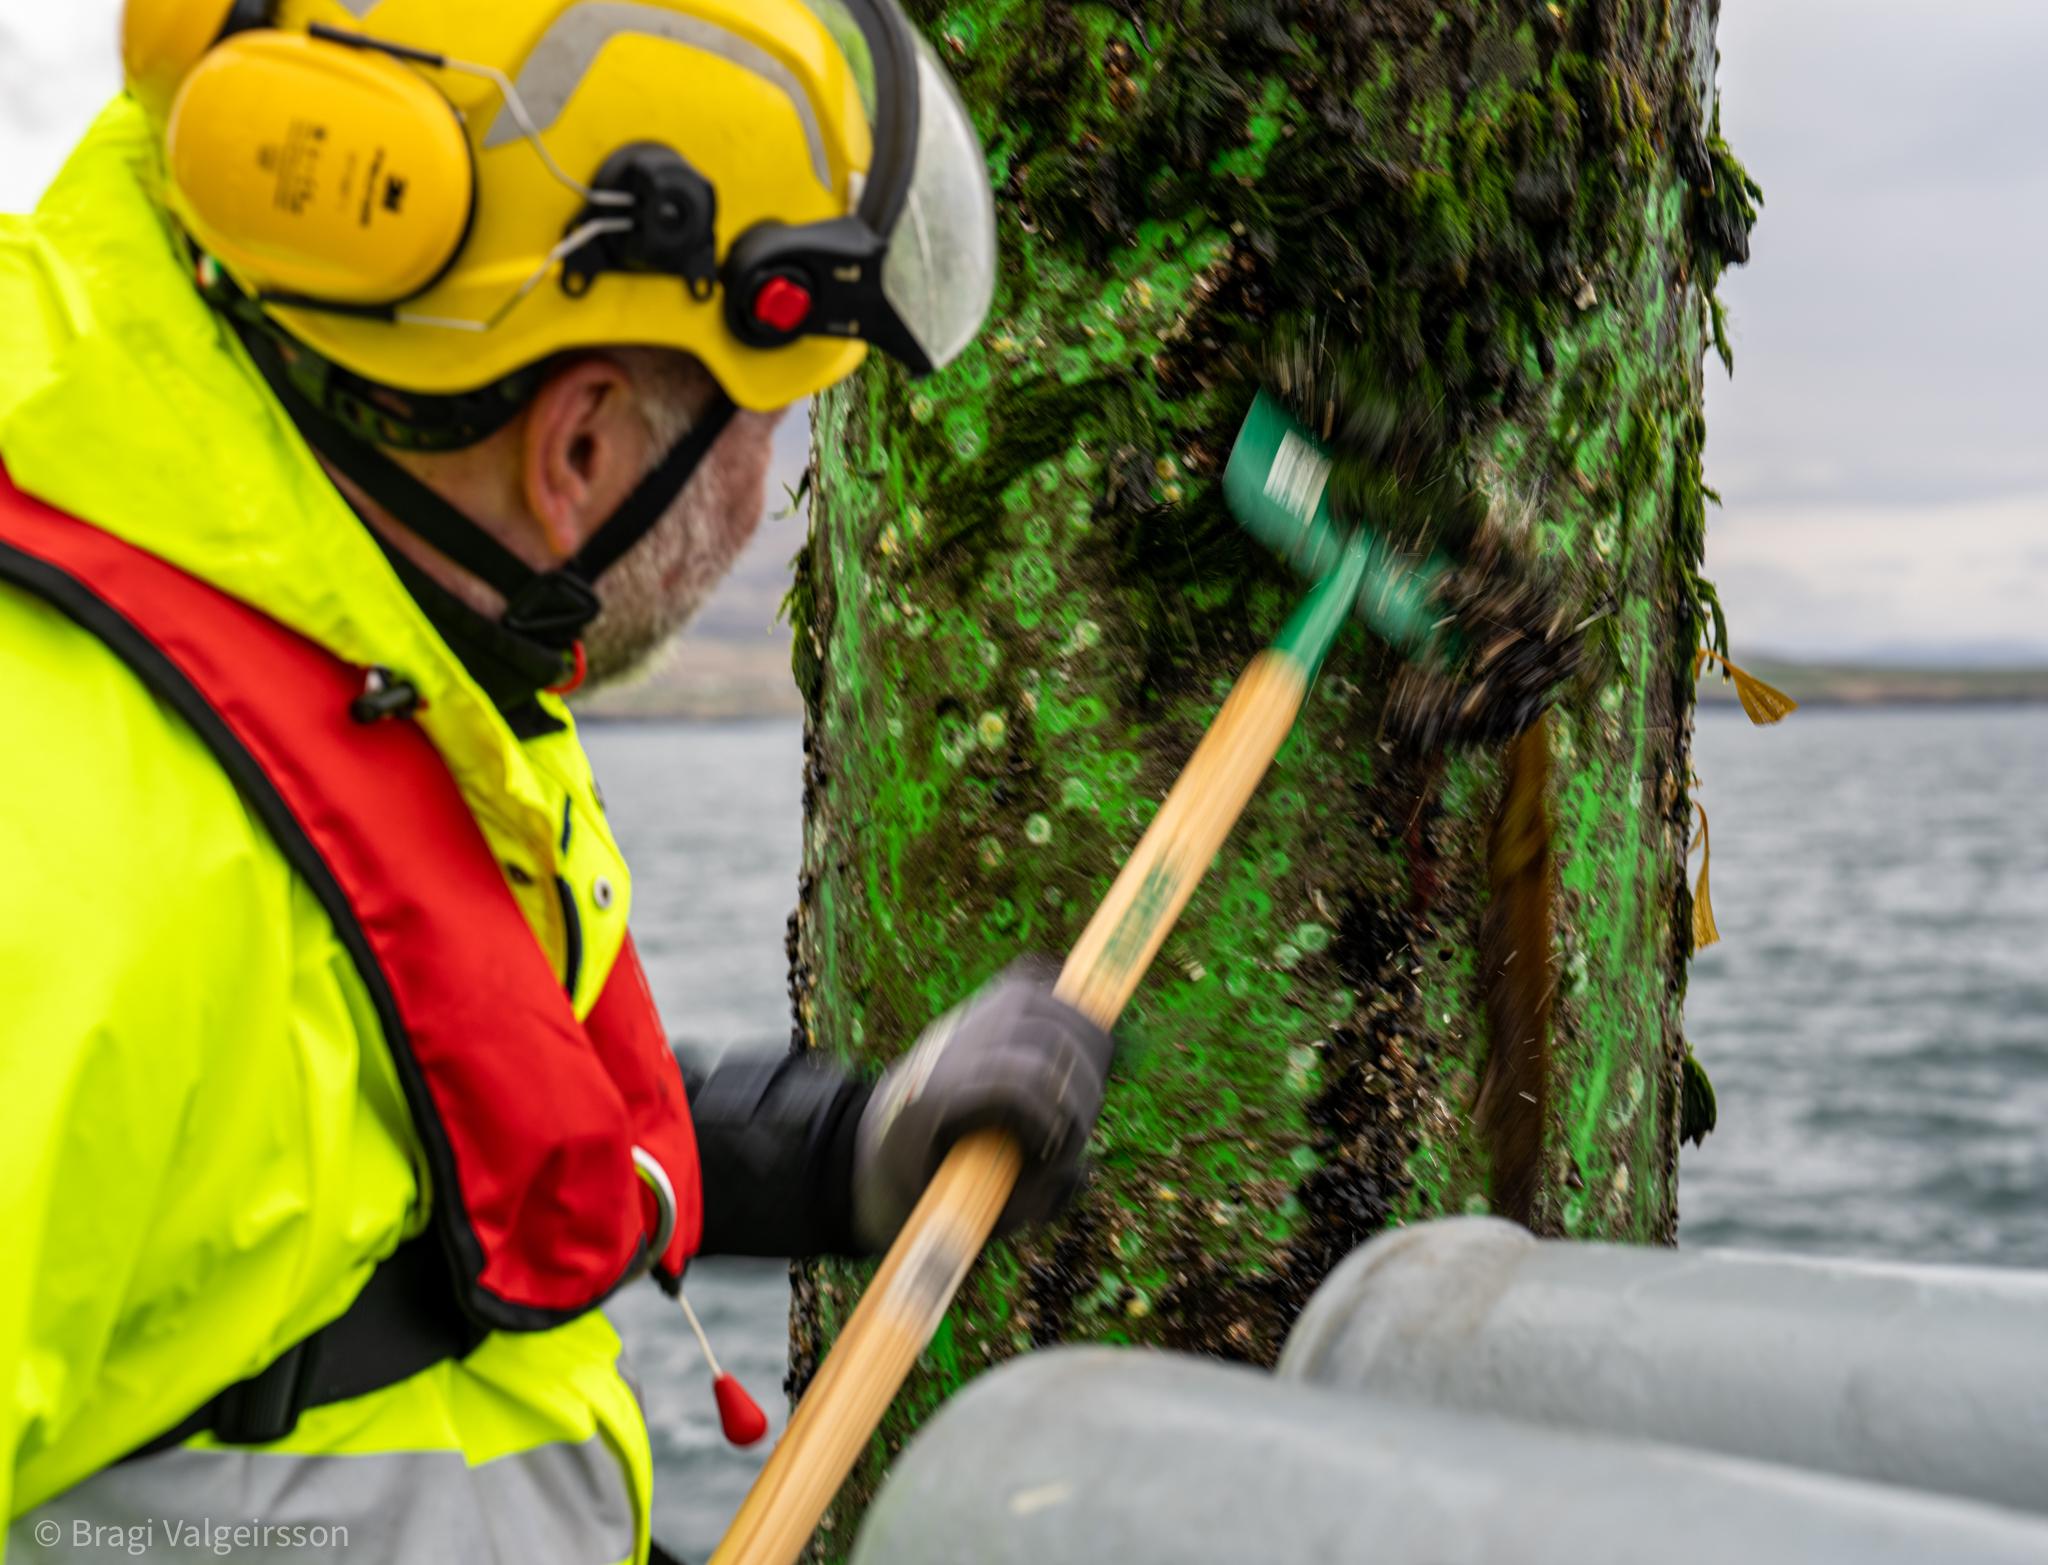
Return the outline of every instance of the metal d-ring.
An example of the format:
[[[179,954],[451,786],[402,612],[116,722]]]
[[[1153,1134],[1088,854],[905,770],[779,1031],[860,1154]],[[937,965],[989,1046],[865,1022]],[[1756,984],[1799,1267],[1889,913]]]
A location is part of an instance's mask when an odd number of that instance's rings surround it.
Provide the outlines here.
[[[660,1162],[644,1149],[636,1145],[632,1150],[633,1163],[640,1177],[655,1194],[660,1210],[659,1226],[650,1248],[650,1264],[657,1263],[666,1252],[677,1227],[677,1202],[673,1184]]]

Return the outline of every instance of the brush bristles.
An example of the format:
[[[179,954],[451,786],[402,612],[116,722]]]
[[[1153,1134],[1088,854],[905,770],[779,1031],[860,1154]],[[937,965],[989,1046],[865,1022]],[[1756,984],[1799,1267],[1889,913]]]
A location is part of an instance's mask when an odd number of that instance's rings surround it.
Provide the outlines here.
[[[1280,326],[1258,356],[1255,371],[1276,397],[1329,448],[1332,464],[1328,501],[1335,517],[1363,519],[1398,549],[1421,559],[1438,554],[1456,563],[1435,589],[1441,621],[1435,657],[1407,664],[1394,682],[1387,713],[1389,731],[1425,752],[1460,743],[1496,743],[1524,732],[1547,708],[1558,685],[1577,674],[1581,644],[1570,614],[1521,549],[1528,518],[1512,516],[1472,479],[1466,443],[1452,426],[1429,380],[1394,376],[1364,352],[1333,349],[1318,322]]]
[[[1495,522],[1483,528],[1474,548],[1437,587],[1449,644],[1463,649],[1448,662],[1409,663],[1395,679],[1385,715],[1389,731],[1425,753],[1460,743],[1499,743],[1524,732],[1547,710],[1560,686],[1576,677],[1582,661],[1582,643],[1568,610],[1511,544],[1503,528]]]

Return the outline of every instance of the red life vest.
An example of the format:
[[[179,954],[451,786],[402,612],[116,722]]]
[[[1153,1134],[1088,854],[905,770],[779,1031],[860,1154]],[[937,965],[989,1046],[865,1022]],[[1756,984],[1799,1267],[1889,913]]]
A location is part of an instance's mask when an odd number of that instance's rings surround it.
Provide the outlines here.
[[[407,716],[365,723],[351,715],[370,671],[350,665],[268,617],[147,552],[22,494],[0,469],[0,578],[32,592],[98,636],[201,735],[333,921],[376,1007],[432,1177],[432,1217],[464,1312],[491,1329],[542,1330],[587,1312],[647,1266],[673,1287],[702,1232],[697,1150],[680,1074],[630,940],[586,1022],[580,1024],[449,770],[424,732]],[[667,1222],[670,1191],[675,1219],[659,1256],[648,1253]]]

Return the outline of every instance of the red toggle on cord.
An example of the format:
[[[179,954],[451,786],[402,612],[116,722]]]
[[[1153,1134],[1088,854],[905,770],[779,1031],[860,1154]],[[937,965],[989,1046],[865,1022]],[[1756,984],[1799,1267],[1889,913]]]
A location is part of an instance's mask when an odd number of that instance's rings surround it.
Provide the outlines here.
[[[765,1414],[737,1378],[723,1371],[714,1354],[706,1334],[687,1298],[679,1293],[678,1299],[714,1376],[713,1389],[724,1437],[734,1446],[745,1447],[757,1443],[767,1434],[769,1425]]]

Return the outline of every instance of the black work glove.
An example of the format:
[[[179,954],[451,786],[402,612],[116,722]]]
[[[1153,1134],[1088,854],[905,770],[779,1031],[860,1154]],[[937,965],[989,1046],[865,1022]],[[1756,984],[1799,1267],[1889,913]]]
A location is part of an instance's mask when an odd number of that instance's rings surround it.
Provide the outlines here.
[[[1041,959],[1024,959],[1006,970],[969,1000],[933,1023],[879,1081],[859,1121],[854,1164],[854,1218],[859,1237],[879,1252],[892,1241],[955,1141],[969,1132],[995,1126],[1015,1135],[1023,1151],[1023,1172],[998,1224],[998,1234],[1047,1220],[1063,1208],[1085,1178],[1085,1148],[1102,1106],[1114,1047],[1111,1035],[1052,993],[1056,970]]]

